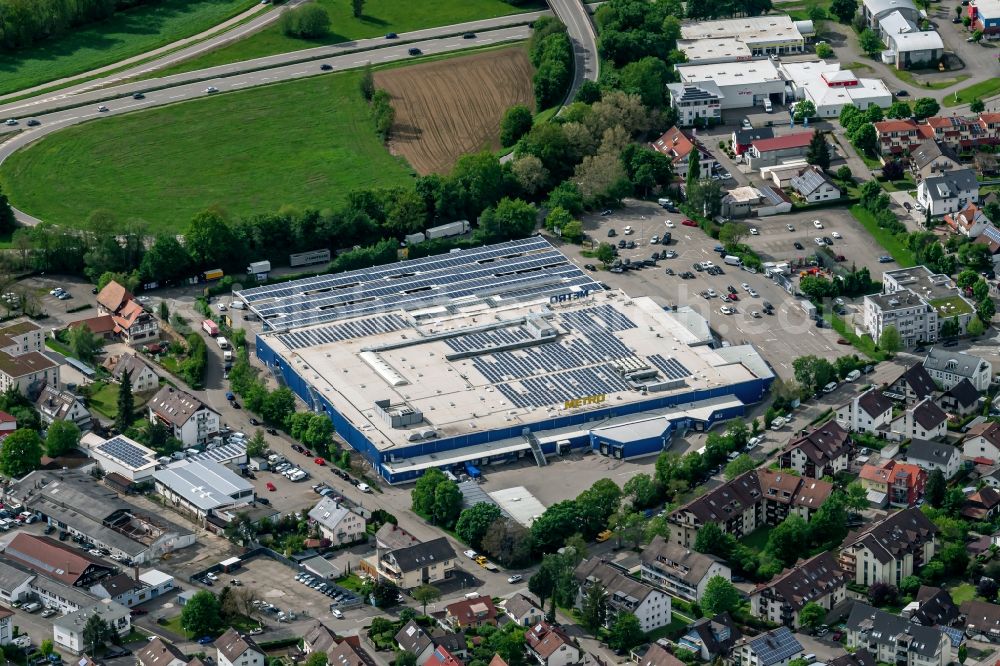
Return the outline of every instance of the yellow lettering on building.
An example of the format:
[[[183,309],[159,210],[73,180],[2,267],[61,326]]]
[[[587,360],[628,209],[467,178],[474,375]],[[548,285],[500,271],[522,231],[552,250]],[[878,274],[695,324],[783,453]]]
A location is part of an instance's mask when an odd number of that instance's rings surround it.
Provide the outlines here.
[[[591,396],[570,400],[564,402],[564,409],[571,409],[587,405],[598,404],[605,402],[606,398],[606,394],[597,394]]]

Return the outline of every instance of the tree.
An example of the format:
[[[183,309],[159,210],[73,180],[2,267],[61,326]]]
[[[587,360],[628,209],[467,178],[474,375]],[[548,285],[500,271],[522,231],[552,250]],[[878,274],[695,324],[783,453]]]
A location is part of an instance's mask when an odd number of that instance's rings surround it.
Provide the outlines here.
[[[983,334],[985,331],[986,327],[982,320],[981,320],[978,315],[972,317],[967,325],[966,330],[967,334],[972,337],[976,337]]]
[[[13,431],[3,442],[3,446],[0,450],[0,472],[11,478],[19,478],[39,467],[42,455],[42,442],[38,433],[33,430],[23,428]]]
[[[878,141],[877,131],[873,124],[869,122],[865,122],[852,129],[847,132],[848,138],[857,149],[870,156],[875,155],[877,151]]]
[[[739,476],[744,473],[756,468],[757,464],[748,454],[742,454],[728,463],[725,468],[724,473],[726,479],[731,480]]]
[[[480,502],[462,511],[455,526],[456,533],[464,542],[476,549],[480,548],[481,542],[490,527],[502,514],[498,506],[487,502]]]
[[[362,71],[362,77],[359,83],[359,86],[363,99],[370,102],[373,98],[376,89],[375,86],[373,70],[370,62],[367,62]]]
[[[943,473],[940,469],[936,468],[929,473],[925,487],[924,498],[929,505],[934,508],[940,508],[943,503],[947,489],[946,480]]]
[[[587,590],[581,605],[582,625],[591,633],[596,633],[598,629],[604,624],[607,612],[607,594],[604,586],[599,583],[594,583]]]
[[[132,423],[134,418],[135,412],[134,400],[132,392],[131,373],[123,370],[119,386],[117,400],[117,414],[115,420],[115,426],[118,432],[124,432]]]
[[[947,574],[951,576],[958,577],[964,576],[969,565],[970,555],[964,543],[949,543],[944,546],[938,556],[944,567]]]
[[[831,158],[828,145],[823,135],[819,130],[815,130],[811,139],[807,150],[806,161],[810,164],[818,166],[825,171],[829,168]],[[798,107],[808,102],[799,102],[796,108],[796,115],[798,115]]]
[[[166,300],[162,300],[159,305],[159,315],[160,319],[164,322],[168,322],[170,317],[169,306]]]
[[[54,653],[54,645],[52,639],[43,639],[39,647],[39,651],[43,656],[47,657]]]
[[[919,577],[915,575],[910,575],[901,579],[899,587],[901,592],[907,595],[915,595],[918,591],[922,583]]]
[[[983,39],[984,35],[984,31],[976,29],[972,34],[971,38],[973,42],[978,43]]]
[[[533,123],[533,117],[530,110],[526,106],[520,105],[515,105],[507,109],[501,121],[500,128],[500,135],[501,145],[505,147],[513,146],[519,139],[530,131]]]
[[[304,39],[314,39],[326,36],[329,32],[330,18],[326,10],[320,5],[312,3],[286,10],[281,14],[280,25],[282,31],[286,36]]]
[[[396,604],[399,594],[399,589],[393,582],[385,580],[379,580],[372,585],[368,595],[373,599],[375,607],[382,608],[390,607]]]
[[[824,42],[816,46],[816,56],[822,59],[827,59],[833,57],[834,53],[833,48],[829,44]],[[816,7],[818,9],[822,8]]]
[[[555,554],[548,554],[543,557],[537,572],[530,577],[528,583],[528,589],[539,598],[540,606],[544,607],[545,600],[552,596],[561,573],[566,567],[562,556]]]
[[[637,617],[633,613],[621,612],[609,628],[608,645],[614,651],[628,651],[643,641],[645,634]]]
[[[708,618],[720,613],[736,611],[740,604],[740,593],[732,583],[721,576],[713,576],[707,583],[701,603],[702,610]]]
[[[100,337],[95,334],[85,325],[72,326],[68,330],[68,339],[70,350],[74,356],[85,363],[92,363],[99,350],[103,347],[103,342]]]
[[[982,577],[976,587],[976,594],[984,598],[989,602],[995,601],[999,587],[997,583],[993,578],[986,577]]]
[[[262,457],[266,452],[268,447],[262,430],[256,430],[247,445],[247,455],[251,457]]]
[[[162,234],[157,236],[152,244],[143,256],[139,268],[139,274],[144,282],[167,282],[189,275],[191,270],[191,258],[187,251],[174,234]],[[166,319],[161,312],[161,319]]]
[[[904,119],[908,118],[913,114],[909,102],[898,100],[893,102],[885,114],[889,119]]]
[[[853,175],[851,171],[849,166],[843,165],[836,170],[836,176],[840,181],[844,182],[848,182],[853,180]]]
[[[422,612],[425,616],[427,604],[437,601],[441,598],[441,591],[432,585],[424,584],[413,589],[410,594],[413,599],[422,605]]]
[[[411,492],[411,505],[414,511],[423,516],[427,517],[431,517],[433,513],[436,489],[439,484],[450,482],[440,469],[434,468],[429,469],[418,479]]]
[[[962,642],[958,649],[957,658],[960,664],[964,665],[967,659],[968,653],[968,648],[966,643]]]
[[[714,555],[723,558],[728,558],[733,545],[734,541],[732,536],[722,531],[716,523],[707,523],[697,532],[694,547],[697,552]]]
[[[985,104],[980,98],[976,98],[970,102],[970,111],[973,113],[982,113],[985,109]]]
[[[476,232],[477,237],[486,242],[495,242],[528,236],[535,228],[537,209],[532,205],[520,199],[503,198],[495,207],[491,207],[484,210],[479,220],[479,227]]]
[[[785,566],[790,566],[797,560],[802,551],[802,545],[809,542],[809,525],[801,516],[791,515],[773,529],[768,537],[767,550],[780,562]]]
[[[845,506],[852,511],[859,512],[869,507],[866,490],[859,482],[853,482],[847,486],[845,493]]]
[[[745,225],[733,222],[728,222],[723,225],[719,231],[719,240],[725,247],[730,248],[739,245],[748,234],[748,229]]]
[[[988,270],[992,264],[992,258],[987,245],[979,243],[968,243],[959,248],[958,258],[961,263],[969,269],[975,272]],[[976,274],[968,286],[974,286],[975,283],[980,282],[979,275]]]
[[[976,308],[976,315],[983,323],[983,324],[988,326],[991,322],[996,312],[996,307],[992,299],[987,297],[977,303]]]
[[[229,225],[220,213],[212,209],[197,214],[188,225],[184,232],[185,246],[196,268],[212,268],[231,265],[242,253],[242,248]],[[313,4],[307,4],[299,7],[292,11],[298,11],[310,7],[321,8]]]
[[[633,505],[637,508],[645,508],[651,506],[656,503],[659,497],[659,489],[656,483],[650,475],[645,473],[638,473],[627,481],[622,487],[622,491],[624,495],[631,498]]]
[[[575,500],[577,514],[581,530],[585,537],[592,537],[605,528],[612,514],[618,509],[622,494],[621,490],[613,480],[605,478],[597,481],[589,488],[581,493]]]
[[[310,653],[304,662],[304,666],[327,666],[328,662],[328,658],[326,653],[320,650],[318,650]]]
[[[615,248],[609,243],[602,242],[595,252],[595,257],[606,266],[611,264],[614,260],[615,256]]]
[[[56,458],[65,454],[75,449],[80,441],[81,433],[79,428],[73,421],[61,420],[55,420],[49,426],[46,434],[45,445],[46,455],[52,458]]]
[[[860,48],[870,57],[876,56],[883,48],[882,42],[877,33],[869,28],[865,28],[859,35],[858,39]]]
[[[531,532],[520,524],[506,517],[499,517],[489,527],[481,542],[482,549],[489,555],[506,567],[524,566],[530,562],[533,542]]]
[[[222,618],[221,606],[217,598],[211,591],[202,590],[195,593],[182,608],[181,617],[181,626],[188,634],[216,634],[221,630]]]
[[[868,592],[868,598],[871,604],[876,607],[880,607],[895,604],[898,598],[898,590],[894,586],[880,582],[876,582],[869,587]]]
[[[795,103],[794,112],[794,119],[799,122],[816,117],[816,107],[810,100],[803,100]]]
[[[91,650],[91,654],[96,655],[98,646],[103,647],[106,642],[110,639],[113,631],[103,616],[96,613],[88,617],[82,632],[83,643],[90,646]]]
[[[913,107],[913,114],[919,121],[929,117],[937,115],[940,109],[940,105],[935,99],[927,97],[923,97],[916,100]]]
[[[365,0],[352,0],[352,13],[355,18],[361,18],[363,15]]]
[[[816,629],[823,624],[827,613],[826,609],[814,602],[807,602],[800,611],[799,616],[800,624],[811,629]]]
[[[393,662],[394,666],[417,666],[417,655],[411,652],[400,650],[395,653],[394,661]]]
[[[878,341],[879,348],[891,355],[899,351],[902,346],[902,341],[901,336],[897,328],[892,325],[884,327]]]
[[[688,191],[692,190],[694,186],[701,178],[700,167],[700,159],[701,155],[699,150],[695,149],[690,152],[686,176],[686,187]]]
[[[432,521],[436,524],[449,529],[453,528],[460,514],[462,502],[462,494],[455,482],[447,481],[438,485],[435,490],[432,512]]]
[[[852,20],[858,8],[858,4],[857,0],[833,0],[830,6],[830,12],[837,17],[840,22],[844,24],[849,24]]]

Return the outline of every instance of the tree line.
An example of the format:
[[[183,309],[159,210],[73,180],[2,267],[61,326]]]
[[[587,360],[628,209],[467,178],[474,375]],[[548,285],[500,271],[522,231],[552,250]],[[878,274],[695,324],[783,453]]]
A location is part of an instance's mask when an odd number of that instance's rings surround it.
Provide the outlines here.
[[[10,51],[20,49],[64,34],[76,26],[109,18],[118,11],[142,4],[141,0],[0,0],[0,49]]]

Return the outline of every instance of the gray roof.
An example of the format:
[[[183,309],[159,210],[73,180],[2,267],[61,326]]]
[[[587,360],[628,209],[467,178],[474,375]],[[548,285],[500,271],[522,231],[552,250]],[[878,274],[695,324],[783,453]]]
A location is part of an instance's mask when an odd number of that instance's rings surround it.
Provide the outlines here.
[[[402,572],[414,571],[434,562],[442,562],[456,559],[456,554],[444,536],[434,540],[394,550],[389,553]]]
[[[829,184],[839,190],[825,175],[820,168],[811,166],[804,169],[791,179],[791,186],[803,196],[807,196],[820,189],[825,184]]]
[[[926,658],[932,658],[939,654],[943,632],[936,628],[924,626],[910,622],[896,614],[891,614],[874,608],[864,603],[855,602],[847,621],[848,630],[867,634],[868,642],[895,646],[897,638],[902,635],[910,635],[909,651]]]
[[[961,377],[972,378],[980,369],[989,364],[983,359],[977,356],[963,352],[953,352],[943,348],[932,347],[923,362],[924,367],[929,370],[950,373]]]
[[[641,557],[643,564],[667,570],[678,578],[696,587],[705,576],[713,564],[722,561],[714,556],[703,554],[667,540],[657,535],[641,553]]]
[[[907,8],[917,12],[917,9],[911,0],[863,0],[864,6],[870,14],[877,16],[887,12],[895,11],[903,8]]]
[[[347,507],[329,497],[324,497],[308,512],[308,517],[323,526],[332,530],[351,512]]]
[[[229,443],[197,454],[189,455],[186,460],[191,461],[216,462],[226,464],[231,461],[246,462],[247,458],[246,445],[238,443]]]
[[[675,103],[724,98],[724,96],[716,83],[712,81],[705,81],[696,83],[671,83],[667,85],[672,101]]]
[[[179,389],[166,385],[158,391],[148,403],[149,409],[159,417],[176,426],[183,426],[194,414],[203,409],[212,410],[195,397]]]
[[[332,578],[340,575],[341,570],[327,559],[321,556],[316,556],[300,562],[302,567],[307,568],[314,573],[328,578]]]
[[[779,628],[746,641],[757,656],[759,666],[769,666],[792,658],[803,651],[802,646],[787,627],[779,627]]]
[[[592,557],[591,559],[582,561],[573,572],[576,579],[582,583],[588,581],[601,583],[610,597],[622,597],[628,599],[634,599],[636,603],[642,602],[650,593],[656,591],[653,586],[634,579],[597,557]]]
[[[82,588],[69,585],[54,579],[39,575],[30,583],[30,588],[42,590],[46,592],[51,596],[58,597],[63,599],[79,608],[87,607],[97,602],[97,597],[86,590]]]
[[[922,183],[929,193],[932,199],[943,199],[955,197],[961,192],[968,190],[978,192],[978,182],[974,171],[967,168],[949,170],[942,174],[925,178]]]
[[[408,623],[404,625],[396,635],[395,640],[402,650],[419,656],[425,650],[433,644],[431,638],[412,618]]]
[[[742,145],[750,145],[756,140],[768,139],[774,137],[773,129],[769,127],[760,127],[762,128],[740,129],[733,130],[737,144]]]
[[[121,380],[122,374],[127,372],[134,380],[136,371],[141,374],[143,369],[147,369],[155,375],[158,376],[156,372],[150,365],[133,353],[126,353],[119,357],[118,361],[113,369],[112,374],[116,379]]]
[[[0,560],[0,591],[8,594],[13,590],[34,578],[36,574],[12,562],[5,560]]]
[[[231,662],[236,662],[245,653],[251,650],[263,655],[264,651],[260,649],[252,637],[240,633],[230,627],[224,634],[217,638],[214,644],[218,651]]]
[[[518,592],[511,596],[504,604],[505,611],[513,618],[518,619],[530,614],[534,611],[541,612],[542,609],[532,600],[522,593]]]
[[[917,462],[932,461],[940,464],[944,464],[949,460],[960,455],[959,450],[955,447],[950,445],[919,439],[913,439],[909,445],[906,452],[906,458],[908,462]]]
[[[74,633],[82,633],[88,619],[94,615],[101,615],[112,627],[120,619],[129,617],[130,611],[127,607],[110,600],[104,600],[52,621],[54,626],[64,628]]]
[[[218,507],[232,504],[235,496],[246,493],[251,493],[245,497],[248,501],[252,496],[254,486],[219,463],[197,461],[193,462],[181,461],[170,466],[166,469],[154,472],[154,479],[199,509],[207,511]]]

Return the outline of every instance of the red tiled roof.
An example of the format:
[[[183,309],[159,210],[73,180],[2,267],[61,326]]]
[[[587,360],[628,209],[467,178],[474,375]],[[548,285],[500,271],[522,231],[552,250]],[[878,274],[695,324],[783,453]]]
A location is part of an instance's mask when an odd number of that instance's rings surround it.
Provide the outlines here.
[[[80,550],[71,548],[60,542],[47,537],[35,536],[20,531],[8,544],[4,550],[5,556],[22,564],[33,570],[69,585],[74,585],[92,565],[108,568],[102,561]]]
[[[760,152],[767,152],[769,151],[808,146],[813,136],[813,132],[800,132],[779,137],[754,141],[753,146]]]
[[[874,123],[876,130],[880,133],[896,131],[907,131],[917,129],[917,124],[911,120],[903,120],[895,119]]]
[[[685,159],[695,147],[694,143],[677,127],[673,127],[651,144],[653,149],[676,160]]]

